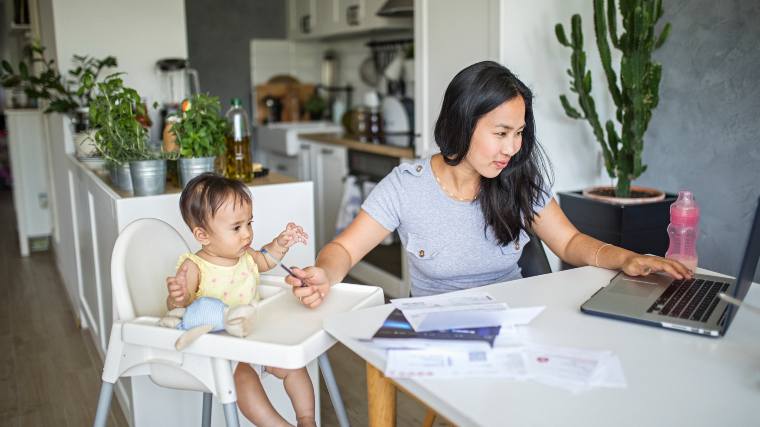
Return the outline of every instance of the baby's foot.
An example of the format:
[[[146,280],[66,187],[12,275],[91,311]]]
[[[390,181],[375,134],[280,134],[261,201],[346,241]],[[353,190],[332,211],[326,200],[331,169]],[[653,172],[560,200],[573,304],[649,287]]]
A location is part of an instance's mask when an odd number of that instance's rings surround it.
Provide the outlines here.
[[[316,427],[317,425],[314,417],[306,416],[304,417],[299,417],[297,420],[297,427]]]

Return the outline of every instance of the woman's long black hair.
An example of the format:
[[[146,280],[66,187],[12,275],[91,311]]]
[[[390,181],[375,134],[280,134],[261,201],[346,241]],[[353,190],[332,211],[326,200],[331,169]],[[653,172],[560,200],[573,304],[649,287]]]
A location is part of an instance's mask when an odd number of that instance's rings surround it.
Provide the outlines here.
[[[478,196],[487,227],[491,227],[500,245],[505,245],[518,238],[520,230],[530,228],[536,214],[533,207],[546,197],[549,168],[542,150],[536,139],[532,102],[533,96],[527,86],[505,67],[493,61],[484,61],[469,66],[458,73],[447,87],[440,114],[436,123],[434,136],[446,163],[452,166],[459,164],[467,154],[476,125],[480,118],[505,102],[520,96],[525,102],[525,125],[522,137],[522,147],[505,168],[494,178],[481,177],[480,188]]]

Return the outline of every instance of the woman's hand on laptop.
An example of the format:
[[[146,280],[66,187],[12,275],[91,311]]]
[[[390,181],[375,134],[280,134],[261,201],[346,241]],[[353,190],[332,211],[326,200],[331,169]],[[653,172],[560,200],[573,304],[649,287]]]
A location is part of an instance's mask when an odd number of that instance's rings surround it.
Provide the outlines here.
[[[678,261],[657,256],[641,255],[636,254],[629,257],[624,263],[622,267],[623,272],[631,276],[644,276],[658,272],[663,272],[677,279],[691,278],[694,273]]]

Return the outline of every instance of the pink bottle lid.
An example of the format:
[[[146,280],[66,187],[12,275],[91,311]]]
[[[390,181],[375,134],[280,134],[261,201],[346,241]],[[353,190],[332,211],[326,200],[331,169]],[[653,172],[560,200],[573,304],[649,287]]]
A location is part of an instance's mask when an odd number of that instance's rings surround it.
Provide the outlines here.
[[[695,226],[699,223],[700,211],[693,195],[690,191],[679,191],[677,200],[670,207],[671,223],[676,225],[687,226]]]

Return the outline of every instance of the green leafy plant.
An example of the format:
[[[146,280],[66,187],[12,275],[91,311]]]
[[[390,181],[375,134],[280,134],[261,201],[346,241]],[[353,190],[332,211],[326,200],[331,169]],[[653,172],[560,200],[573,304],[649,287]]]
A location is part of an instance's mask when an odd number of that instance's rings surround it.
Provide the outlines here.
[[[658,93],[662,69],[661,65],[652,60],[652,52],[664,44],[672,28],[668,22],[659,34],[655,35],[655,24],[663,16],[662,0],[618,0],[624,32],[618,36],[616,0],[603,0],[594,0],[594,23],[597,46],[606,78],[608,88],[616,109],[615,118],[621,127],[619,132],[612,120],[607,120],[603,129],[592,95],[592,75],[586,68],[586,54],[583,48],[583,38],[580,15],[574,14],[571,20],[571,40],[567,39],[563,26],[556,23],[555,30],[558,41],[572,50],[571,65],[567,72],[571,79],[570,90],[578,95],[579,111],[572,106],[564,94],[559,98],[567,116],[574,119],[585,119],[591,126],[595,137],[601,146],[606,169],[610,177],[618,179],[615,192],[618,197],[629,197],[631,181],[639,177],[646,169],[641,160],[645,133],[659,100]],[[621,52],[620,80],[612,66],[609,41]]]
[[[315,92],[304,104],[304,110],[309,113],[314,118],[320,118],[327,107],[327,102],[324,98],[320,96]]]
[[[3,60],[0,72],[0,83],[7,88],[21,88],[30,99],[45,100],[49,102],[45,113],[56,112],[73,116],[76,109],[89,106],[93,97],[93,90],[97,87],[92,83],[98,81],[101,73],[104,69],[117,66],[117,61],[115,57],[109,56],[102,59],[78,55],[73,56],[74,68],[68,72],[68,77],[64,78],[58,71],[54,60],[45,58],[44,52],[45,48],[37,42],[33,42],[23,49],[25,60],[19,63],[16,72],[8,61]],[[40,71],[35,73],[35,68]]]
[[[195,95],[189,100],[182,104],[189,103],[182,113],[179,121],[173,124],[171,130],[177,137],[177,142],[180,147],[180,156],[186,158],[210,157],[223,154],[225,150],[225,140],[228,128],[227,120],[220,116],[221,106],[218,98],[203,93]]]
[[[104,81],[96,84],[98,93],[90,104],[90,122],[96,130],[94,138],[97,150],[108,162],[119,164],[136,160],[149,160],[163,158],[162,154],[151,151],[147,145],[148,136],[147,131],[137,120],[138,116],[148,114],[137,91],[124,85],[119,73],[105,77]],[[87,82],[86,87],[93,86],[94,82]]]

